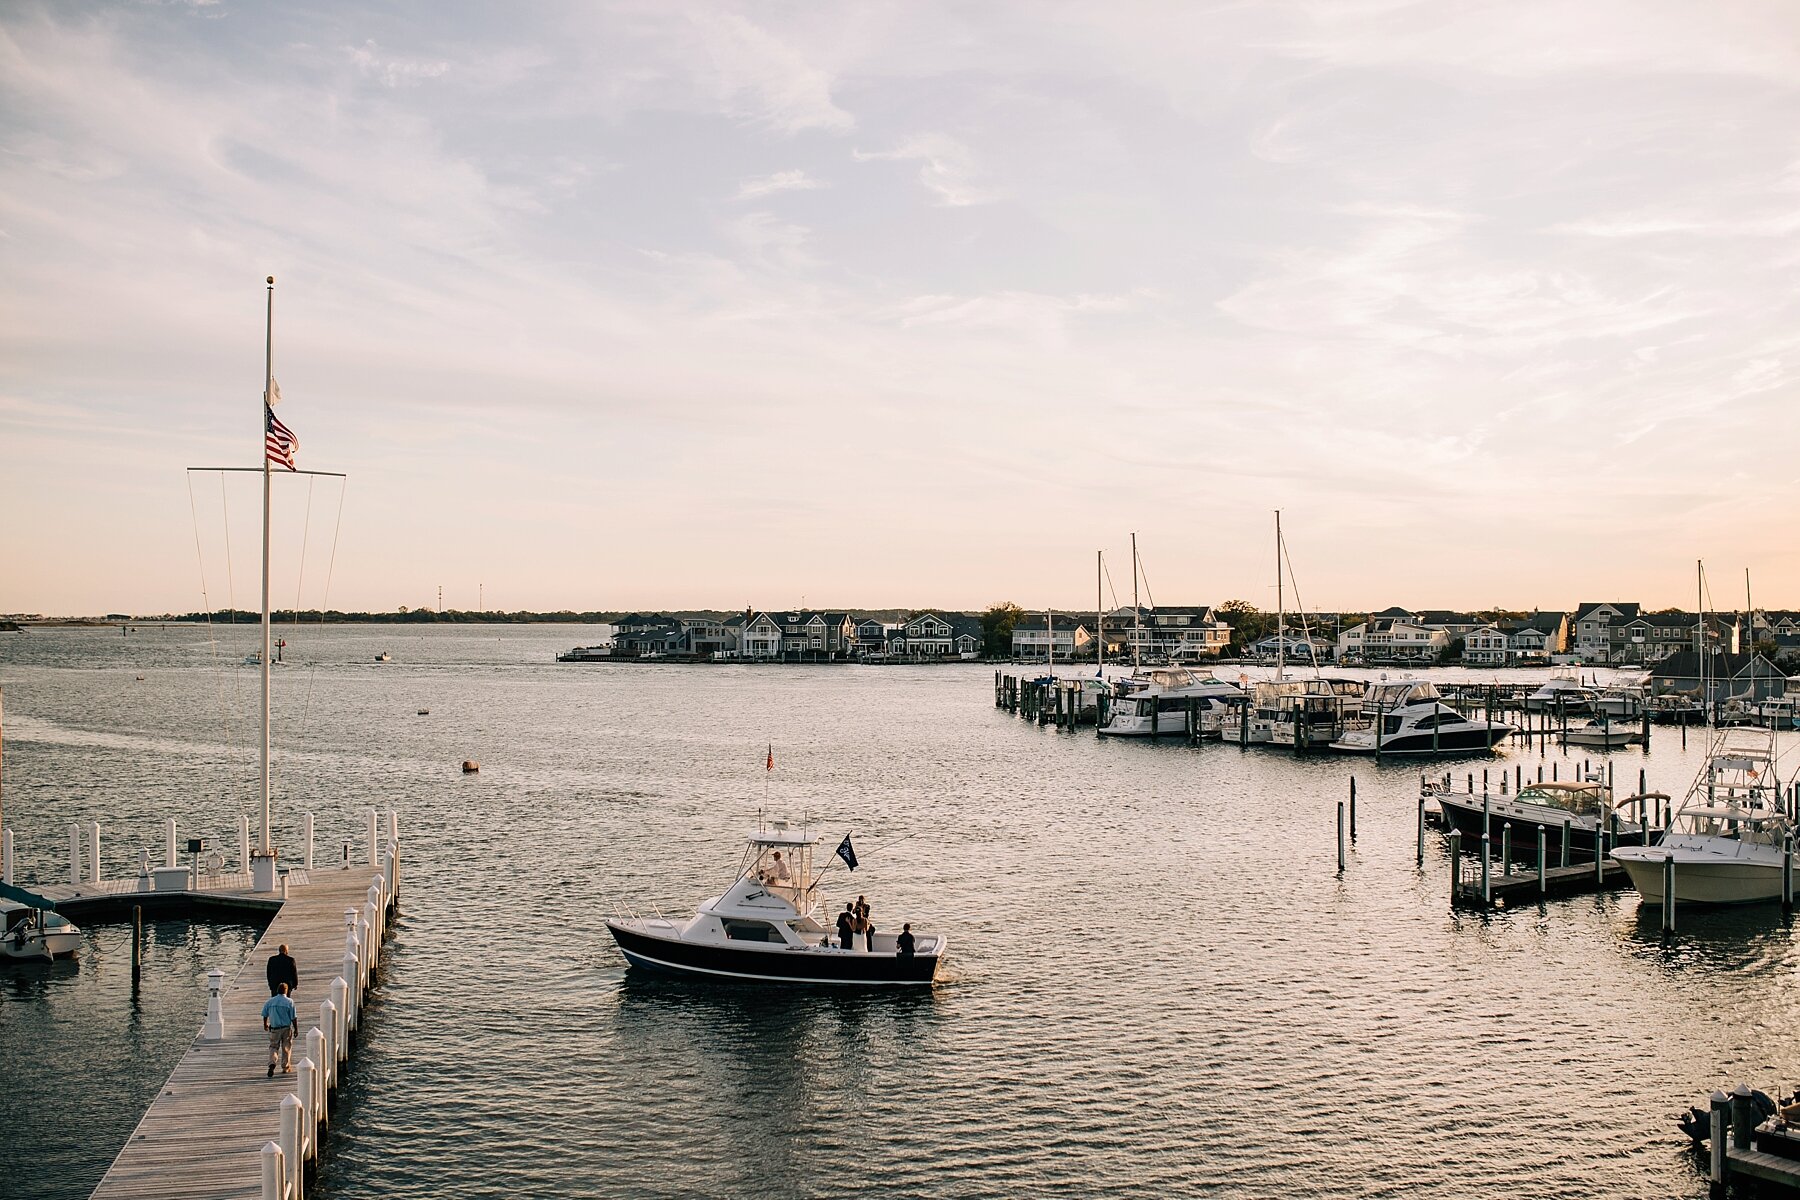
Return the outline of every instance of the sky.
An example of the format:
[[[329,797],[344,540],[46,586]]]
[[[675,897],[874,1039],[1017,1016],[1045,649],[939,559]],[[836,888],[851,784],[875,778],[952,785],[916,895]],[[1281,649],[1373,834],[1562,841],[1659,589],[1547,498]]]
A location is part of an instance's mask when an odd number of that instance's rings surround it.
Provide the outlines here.
[[[1276,508],[1303,606],[1562,608],[1601,598],[1690,605],[1700,559],[1722,605],[1738,603],[1749,571],[1759,606],[1800,607],[1800,291],[1800,10],[1788,3],[1303,0],[1264,3],[260,4],[197,1],[0,6],[0,612],[159,612],[256,603],[260,480],[184,469],[259,462],[267,275],[275,275],[274,366],[303,468],[349,475],[275,480],[272,587],[277,606],[478,608],[1093,606],[1097,549],[1128,600],[1134,531],[1153,598],[1163,604],[1274,603]]]

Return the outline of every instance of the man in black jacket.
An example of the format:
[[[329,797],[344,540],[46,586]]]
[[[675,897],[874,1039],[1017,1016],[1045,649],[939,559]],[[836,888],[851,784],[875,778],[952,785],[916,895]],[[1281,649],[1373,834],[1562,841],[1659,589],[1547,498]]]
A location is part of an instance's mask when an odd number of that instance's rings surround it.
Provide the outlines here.
[[[280,944],[277,955],[271,956],[267,964],[267,980],[271,997],[277,993],[281,984],[286,984],[290,997],[297,991],[297,964],[290,954],[287,944]]]

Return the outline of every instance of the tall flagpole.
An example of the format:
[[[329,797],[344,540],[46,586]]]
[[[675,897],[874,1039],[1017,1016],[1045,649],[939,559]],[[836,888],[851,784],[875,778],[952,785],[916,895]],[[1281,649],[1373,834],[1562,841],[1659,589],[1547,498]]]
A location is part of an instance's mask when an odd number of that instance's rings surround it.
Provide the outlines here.
[[[263,483],[261,626],[261,788],[262,810],[261,844],[265,854],[272,849],[271,830],[271,729],[271,632],[270,587],[271,473],[267,444],[269,413],[272,409],[273,382],[272,367],[272,311],[274,279],[271,275],[267,280],[264,437],[261,452]]]

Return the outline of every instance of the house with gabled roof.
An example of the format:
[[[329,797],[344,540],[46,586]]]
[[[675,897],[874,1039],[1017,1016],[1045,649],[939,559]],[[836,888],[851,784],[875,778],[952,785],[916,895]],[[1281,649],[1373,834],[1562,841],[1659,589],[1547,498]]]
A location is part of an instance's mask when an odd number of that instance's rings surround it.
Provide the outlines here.
[[[1547,663],[1555,656],[1567,651],[1570,624],[1568,614],[1539,612],[1521,621],[1502,622],[1501,627],[1508,635],[1509,661],[1520,664]]]
[[[1573,623],[1573,650],[1584,662],[1603,663],[1609,661],[1611,650],[1610,625],[1617,620],[1631,620],[1640,615],[1640,604],[1625,602],[1586,602],[1578,606]]]
[[[1028,614],[1015,620],[1012,631],[1011,646],[1013,658],[1029,661],[1044,661],[1052,650],[1056,658],[1066,661],[1092,652],[1092,635],[1086,623],[1079,618],[1056,614]]]

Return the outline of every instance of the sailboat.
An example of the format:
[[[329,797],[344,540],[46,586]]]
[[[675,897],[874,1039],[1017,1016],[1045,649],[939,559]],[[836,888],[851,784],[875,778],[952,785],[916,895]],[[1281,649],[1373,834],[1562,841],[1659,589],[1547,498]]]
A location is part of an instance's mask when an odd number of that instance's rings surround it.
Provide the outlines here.
[[[1194,736],[1217,738],[1222,714],[1231,704],[1241,701],[1245,693],[1235,685],[1219,680],[1209,671],[1173,666],[1144,670],[1142,663],[1142,609],[1138,595],[1139,565],[1135,532],[1132,536],[1133,572],[1133,675],[1118,682],[1118,693],[1111,703],[1105,723],[1096,731],[1104,736],[1151,737],[1185,734],[1191,707],[1197,725]]]
[[[260,466],[188,468],[192,471],[259,472],[262,478],[261,593],[261,650],[245,660],[259,666],[261,725],[260,771],[261,812],[260,841],[250,850],[251,891],[268,894],[277,890],[279,855],[271,834],[271,669],[278,643],[272,636],[270,590],[272,484],[274,468],[281,467],[289,474],[343,478],[343,473],[299,470],[295,463],[300,441],[274,413],[282,395],[273,375],[273,275],[266,278],[265,383],[263,394],[263,453]]]

